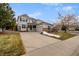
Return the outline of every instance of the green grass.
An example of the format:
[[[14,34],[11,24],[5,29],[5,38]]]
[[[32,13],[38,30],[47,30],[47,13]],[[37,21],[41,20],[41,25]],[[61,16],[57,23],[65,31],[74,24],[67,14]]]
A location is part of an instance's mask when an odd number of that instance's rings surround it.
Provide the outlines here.
[[[21,40],[20,35],[19,33],[0,33],[0,56],[18,56],[24,54],[25,52],[23,45]]]
[[[75,36],[74,34],[71,34],[67,32],[54,32],[53,34],[59,35],[61,37],[57,39],[64,40],[65,40]]]

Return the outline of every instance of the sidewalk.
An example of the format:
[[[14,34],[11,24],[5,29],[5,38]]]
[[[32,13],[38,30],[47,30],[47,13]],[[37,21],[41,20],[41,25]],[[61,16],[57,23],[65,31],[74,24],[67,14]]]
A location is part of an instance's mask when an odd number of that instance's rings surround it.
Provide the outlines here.
[[[40,56],[68,56],[75,55],[79,55],[79,36],[78,36],[71,38],[67,40],[61,41],[57,43],[46,46],[35,50],[29,53],[30,56],[37,56],[35,55]]]

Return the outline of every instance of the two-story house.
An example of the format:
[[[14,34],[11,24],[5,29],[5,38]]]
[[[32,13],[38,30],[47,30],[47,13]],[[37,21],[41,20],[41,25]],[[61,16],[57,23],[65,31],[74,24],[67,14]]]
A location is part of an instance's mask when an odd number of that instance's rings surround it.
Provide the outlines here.
[[[18,16],[17,21],[17,25],[18,31],[35,31],[40,32],[44,30],[48,29],[49,26],[51,29],[52,24],[50,24],[41,20],[30,17],[28,15],[24,14],[25,15]]]

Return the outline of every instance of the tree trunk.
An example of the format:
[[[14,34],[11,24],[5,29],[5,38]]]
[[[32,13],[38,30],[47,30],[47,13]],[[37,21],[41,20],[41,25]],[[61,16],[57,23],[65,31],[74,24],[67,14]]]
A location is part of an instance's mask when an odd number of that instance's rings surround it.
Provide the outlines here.
[[[2,32],[4,32],[4,28],[2,26]]]
[[[4,29],[2,27],[2,32],[4,32]]]

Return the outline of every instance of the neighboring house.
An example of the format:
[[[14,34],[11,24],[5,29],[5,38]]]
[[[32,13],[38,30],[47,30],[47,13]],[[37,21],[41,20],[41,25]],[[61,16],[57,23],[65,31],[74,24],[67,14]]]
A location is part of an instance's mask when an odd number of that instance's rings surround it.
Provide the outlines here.
[[[25,15],[18,16],[17,21],[17,25],[18,31],[33,31],[42,32],[44,30],[48,29],[49,26],[51,29],[52,25],[53,24],[50,24],[41,20],[30,17],[28,15],[24,14]]]

